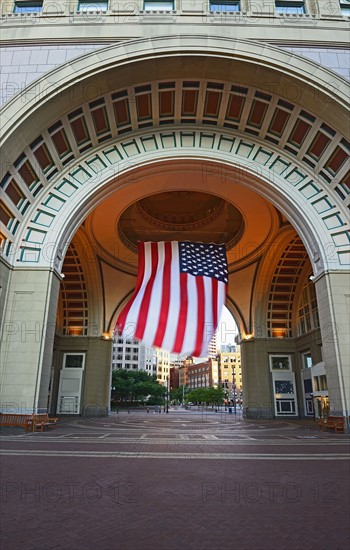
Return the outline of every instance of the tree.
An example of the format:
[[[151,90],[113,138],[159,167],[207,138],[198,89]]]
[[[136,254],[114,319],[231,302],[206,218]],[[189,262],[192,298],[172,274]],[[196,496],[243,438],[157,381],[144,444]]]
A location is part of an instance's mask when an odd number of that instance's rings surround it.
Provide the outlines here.
[[[181,403],[183,399],[183,393],[187,393],[185,388],[185,392],[183,392],[182,386],[181,388],[175,388],[170,390],[170,400],[176,402]]]
[[[222,404],[223,400],[223,392],[222,388],[215,388],[209,387],[211,388],[198,388],[189,392],[188,396],[188,400],[191,402],[200,403],[204,403],[210,405],[217,405]]]
[[[220,387],[218,388],[209,388],[208,399],[208,400],[210,404],[219,405],[223,403],[224,395],[223,389]]]
[[[136,403],[143,403],[146,401],[151,404],[160,403],[164,402],[164,397],[167,389],[158,383],[155,376],[142,371],[129,371],[120,369],[113,371],[112,378],[112,401],[115,403],[127,404]]]

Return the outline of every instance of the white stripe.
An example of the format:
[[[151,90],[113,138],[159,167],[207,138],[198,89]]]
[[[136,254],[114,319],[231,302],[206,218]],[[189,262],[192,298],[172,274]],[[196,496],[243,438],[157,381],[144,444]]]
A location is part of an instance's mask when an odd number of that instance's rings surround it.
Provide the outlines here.
[[[149,305],[149,310],[147,315],[145,331],[142,340],[143,343],[148,346],[153,346],[158,324],[160,314],[162,299],[162,294],[164,270],[165,251],[164,246],[164,242],[158,242],[158,262],[155,279],[153,281],[151,297]]]
[[[217,309],[218,307],[217,316],[218,321],[219,323],[220,319],[223,307],[225,305],[226,301],[226,284],[220,281],[218,283],[218,292]]]
[[[212,295],[212,281],[210,277],[203,277],[204,287],[205,302],[204,321],[204,331],[201,351],[200,356],[201,357],[207,356],[208,352],[208,346],[216,328],[213,323],[213,318]]]
[[[142,283],[139,291],[129,311],[127,316],[125,326],[122,335],[123,338],[131,339],[134,335],[140,310],[141,305],[144,295],[147,284],[151,275],[151,267],[152,263],[151,254],[151,243],[147,241],[144,245],[144,250],[145,264],[144,275]]]
[[[169,307],[169,315],[163,340],[162,347],[167,350],[172,350],[174,346],[180,310],[180,279],[179,256],[179,252],[178,243],[173,241],[171,244],[172,253],[171,264],[170,298]]]
[[[186,354],[191,354],[195,348],[196,344],[197,328],[198,313],[197,315],[198,300],[196,282],[196,277],[188,274],[187,277],[187,293],[188,303],[186,325],[183,342],[182,348],[179,355]]]
[[[218,284],[217,297],[217,316],[218,324],[219,324],[223,308],[226,302],[227,285],[219,280]]]

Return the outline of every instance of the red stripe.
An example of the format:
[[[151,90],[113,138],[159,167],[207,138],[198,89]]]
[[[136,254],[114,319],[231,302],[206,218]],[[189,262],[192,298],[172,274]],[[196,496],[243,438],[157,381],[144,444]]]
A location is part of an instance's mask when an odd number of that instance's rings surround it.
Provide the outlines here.
[[[218,283],[217,279],[211,278],[212,284],[212,299],[213,319],[213,331],[215,332],[216,329],[219,321],[218,316]]]
[[[187,293],[187,273],[180,273],[180,310],[177,329],[175,341],[173,350],[176,354],[181,352],[186,328],[187,320],[188,298]]]
[[[145,248],[143,242],[138,242],[138,271],[136,285],[133,295],[124,307],[118,317],[116,323],[116,328],[118,328],[119,332],[122,333],[124,329],[128,313],[140,289],[143,280],[145,267]]]
[[[151,242],[151,275],[148,281],[142,301],[135,331],[135,337],[141,340],[143,337],[149,313],[149,307],[154,281],[156,276],[158,261],[158,244],[155,242]]]
[[[193,355],[197,357],[200,356],[203,344],[204,331],[205,321],[205,294],[203,277],[199,276],[200,277],[196,277],[197,297],[197,331],[195,349]]]
[[[153,344],[154,346],[158,347],[162,347],[163,340],[166,328],[168,317],[169,312],[170,296],[171,274],[172,249],[170,242],[164,242],[164,261],[163,276],[162,295],[160,313],[157,330]]]

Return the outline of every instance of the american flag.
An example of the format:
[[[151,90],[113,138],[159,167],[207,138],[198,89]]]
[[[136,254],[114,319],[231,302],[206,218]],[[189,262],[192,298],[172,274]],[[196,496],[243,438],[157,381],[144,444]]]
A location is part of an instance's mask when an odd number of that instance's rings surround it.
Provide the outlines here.
[[[135,291],[119,315],[116,324],[116,330],[126,339],[136,338],[147,346],[155,346],[181,355],[185,354],[200,357],[206,356],[209,343],[218,325],[222,308],[225,302],[228,279],[226,252],[223,245],[188,242],[176,242],[138,242],[138,273]]]

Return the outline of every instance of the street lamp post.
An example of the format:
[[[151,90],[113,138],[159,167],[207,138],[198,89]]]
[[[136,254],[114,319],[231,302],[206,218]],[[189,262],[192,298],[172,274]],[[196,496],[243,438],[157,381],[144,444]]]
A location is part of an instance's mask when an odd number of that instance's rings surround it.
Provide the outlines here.
[[[168,375],[166,379],[167,381],[167,387],[166,404],[166,413],[169,413],[169,377]]]
[[[314,399],[314,395],[312,392],[310,395],[312,403],[312,409],[314,423],[316,420],[316,415]]]
[[[236,391],[235,374],[234,368],[232,365],[232,373],[233,391],[233,399],[234,409],[234,413],[235,415],[237,411],[236,406]]]

